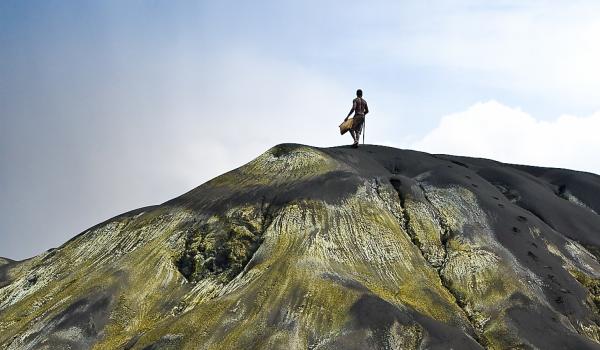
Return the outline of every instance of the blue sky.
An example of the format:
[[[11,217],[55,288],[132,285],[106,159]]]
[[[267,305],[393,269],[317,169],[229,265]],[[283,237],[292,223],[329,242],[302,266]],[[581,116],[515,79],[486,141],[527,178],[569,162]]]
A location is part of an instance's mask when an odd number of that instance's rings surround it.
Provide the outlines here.
[[[372,111],[367,121],[367,142],[434,152],[490,157],[501,161],[571,168],[600,173],[595,131],[600,128],[600,44],[600,3],[594,1],[214,1],[0,1],[0,256],[22,259],[58,245],[93,224],[130,209],[166,201],[230,169],[240,166],[277,143],[296,142],[319,146],[347,144],[351,139],[340,137],[335,129],[350,107],[355,89],[362,88]]]

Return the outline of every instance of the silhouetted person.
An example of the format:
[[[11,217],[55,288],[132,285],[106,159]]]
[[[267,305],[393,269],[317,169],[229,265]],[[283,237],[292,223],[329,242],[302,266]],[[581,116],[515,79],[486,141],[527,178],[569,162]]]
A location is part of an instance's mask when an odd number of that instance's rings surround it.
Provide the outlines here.
[[[348,115],[345,119],[345,122],[354,112],[352,127],[350,130],[350,134],[352,135],[354,142],[352,146],[355,148],[358,147],[360,136],[362,132],[365,119],[365,115],[369,112],[367,103],[362,97],[363,94],[361,89],[358,89],[356,92],[357,97],[353,101],[352,109],[350,111]]]

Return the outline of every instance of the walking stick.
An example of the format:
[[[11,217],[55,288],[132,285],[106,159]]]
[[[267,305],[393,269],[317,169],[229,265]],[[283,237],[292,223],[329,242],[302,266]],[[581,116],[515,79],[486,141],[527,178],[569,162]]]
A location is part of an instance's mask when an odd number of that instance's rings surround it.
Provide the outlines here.
[[[363,145],[365,144],[365,140],[366,128],[366,117],[363,123]]]

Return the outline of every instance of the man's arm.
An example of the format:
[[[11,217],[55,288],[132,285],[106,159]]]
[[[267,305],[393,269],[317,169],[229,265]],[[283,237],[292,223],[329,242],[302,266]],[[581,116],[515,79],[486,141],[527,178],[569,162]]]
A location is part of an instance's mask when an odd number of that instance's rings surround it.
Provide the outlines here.
[[[356,106],[356,102],[357,101],[353,100],[353,104],[351,109],[349,113],[345,119],[346,121],[355,110]]]
[[[366,101],[364,101],[365,107],[365,115],[369,113],[368,105]]]

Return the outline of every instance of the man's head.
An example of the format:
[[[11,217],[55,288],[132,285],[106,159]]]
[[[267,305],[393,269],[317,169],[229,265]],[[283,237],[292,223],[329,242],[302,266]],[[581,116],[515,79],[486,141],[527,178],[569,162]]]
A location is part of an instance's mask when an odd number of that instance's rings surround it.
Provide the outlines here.
[[[357,97],[362,97],[363,93],[361,89],[358,89],[356,92]]]

